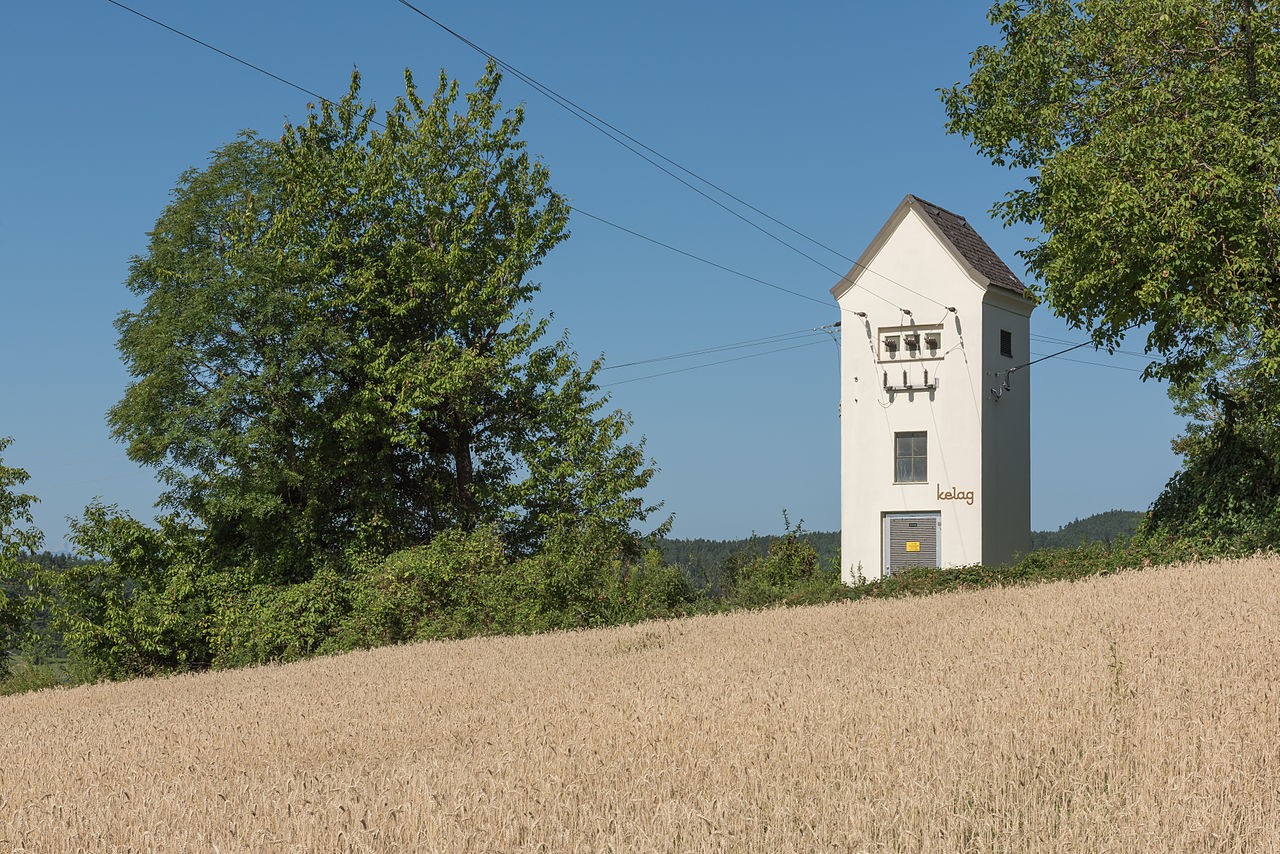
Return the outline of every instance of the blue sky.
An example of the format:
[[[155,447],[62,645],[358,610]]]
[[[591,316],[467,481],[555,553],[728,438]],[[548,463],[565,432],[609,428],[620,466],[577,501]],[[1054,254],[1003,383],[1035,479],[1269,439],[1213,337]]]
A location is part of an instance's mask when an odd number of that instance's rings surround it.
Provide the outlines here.
[[[614,4],[592,2],[485,0],[420,6],[496,55],[663,153],[844,255],[856,258],[907,192],[964,215],[1018,273],[1028,231],[1004,230],[987,212],[1019,177],[985,163],[961,138],[947,136],[937,90],[965,77],[972,48],[993,40],[982,3],[729,2]],[[132,304],[122,281],[179,176],[245,127],[276,136],[284,120],[302,119],[309,97],[100,0],[26,4],[9,9],[0,42],[5,132],[0,135],[0,434],[14,437],[5,462],[28,469],[48,547],[65,548],[68,517],[97,496],[149,519],[158,487],[109,437],[104,415],[129,381],[116,352],[113,318]],[[780,530],[784,509],[812,530],[835,530],[839,523],[837,365],[834,344],[819,331],[790,341],[807,346],[647,379],[626,380],[782,347],[778,345],[605,371],[614,406],[628,411],[660,470],[649,493],[675,515],[674,536],[726,538]],[[571,236],[533,276],[543,285],[535,307],[569,332],[579,354],[621,363],[819,327],[837,319],[837,309],[773,290],[577,215]],[[1084,350],[1031,368],[1033,528],[1048,529],[1107,508],[1145,509],[1178,465],[1168,442],[1183,426],[1159,385],[1139,381],[1140,357]],[[134,8],[323,95],[339,98],[358,66],[366,97],[387,105],[401,91],[405,66],[428,92],[441,68],[469,86],[483,71],[483,58],[394,0],[184,3],[132,0]],[[526,140],[573,205],[669,245],[823,301],[837,276],[750,228],[640,160],[510,76],[502,98],[527,104]],[[1049,353],[1084,338],[1040,306],[1032,317],[1033,354]],[[843,274],[849,262],[809,245],[805,250]]]

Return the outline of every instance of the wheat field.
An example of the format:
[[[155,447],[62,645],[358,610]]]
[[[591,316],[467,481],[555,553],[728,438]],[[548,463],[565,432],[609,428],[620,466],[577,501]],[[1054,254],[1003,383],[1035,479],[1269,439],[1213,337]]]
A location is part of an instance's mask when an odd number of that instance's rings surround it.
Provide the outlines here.
[[[58,690],[0,699],[0,850],[19,852],[330,852],[1079,851],[1280,851],[1280,561],[1254,560],[1144,571],[1078,583],[707,617],[610,630],[405,646],[275,667]]]

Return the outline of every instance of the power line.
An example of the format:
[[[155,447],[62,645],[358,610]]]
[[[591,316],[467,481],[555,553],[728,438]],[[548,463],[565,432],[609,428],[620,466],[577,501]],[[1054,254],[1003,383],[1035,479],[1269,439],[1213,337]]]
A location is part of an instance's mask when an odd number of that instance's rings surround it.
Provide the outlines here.
[[[845,281],[848,277],[784,240],[672,172],[634,148],[628,141],[763,217],[817,246],[904,290],[945,308],[942,302],[883,275],[796,229],[657,151],[494,55],[405,0],[397,1],[488,58],[578,118],[671,177],[745,223]],[[337,106],[335,102],[316,92],[116,0],[106,0],[110,4],[330,106]],[[689,258],[785,293],[829,307],[830,303],[714,262],[575,207],[575,211],[604,224]],[[680,373],[809,346],[821,342],[814,341],[610,383],[605,387]],[[741,342],[613,366],[617,368],[711,353],[765,343],[771,339],[760,339],[756,342]],[[1010,374],[1092,344],[1086,341],[1040,357],[1005,371],[1006,383]],[[1141,373],[1139,369],[1074,359],[1064,361]],[[890,305],[897,305],[864,285],[862,290]],[[1031,336],[1038,339],[1067,343],[1047,336]],[[1148,357],[1132,351],[1116,350],[1127,355]],[[774,338],[785,340],[785,333]]]
[[[825,327],[816,327],[754,339],[712,346],[684,352],[636,360],[602,367],[601,370],[612,370],[703,355],[777,343],[802,338],[821,333],[832,325]]]
[[[1050,343],[1061,344],[1071,344],[1076,343],[1069,340],[1040,335],[1030,335],[1032,339]],[[1109,352],[1143,358],[1151,358],[1150,353],[1145,353],[1117,348]],[[1088,344],[1093,342],[1084,342]]]
[[[281,83],[330,105],[335,103],[315,92],[215,46],[196,37],[145,14],[140,11],[115,0],[106,1],[121,9],[150,22],[233,61],[267,76]]]
[[[106,0],[111,4],[138,17],[216,53],[221,56],[231,60],[316,99],[320,102],[332,106],[338,106],[336,102],[316,92],[240,57],[186,32],[170,25],[116,0]],[[570,208],[604,224],[682,255],[777,290],[830,308],[832,303],[827,300],[819,299],[808,295],[758,278],[706,259],[611,221],[577,208]],[[554,102],[559,103],[561,99],[566,102],[559,105],[572,112],[575,108],[580,109],[577,105],[534,80],[508,64],[490,55],[482,49],[459,34],[409,4],[404,4],[433,22],[474,49],[491,58],[498,64],[543,93]],[[878,272],[864,266],[863,269],[890,283],[898,286],[909,292],[916,294],[941,306],[943,304],[936,300],[897,282]],[[882,296],[864,284],[863,291],[889,305],[898,307],[899,303]],[[847,279],[847,275],[844,275],[814,259],[809,258],[843,281]],[[722,191],[732,198],[737,198],[713,184],[706,182],[710,186]],[[382,123],[372,118],[371,123],[379,127],[386,127]],[[736,216],[742,217],[732,210],[724,208]],[[722,207],[725,206],[716,200],[708,198]],[[683,183],[687,183],[677,176],[672,176]],[[706,195],[695,188],[690,187],[704,196]],[[588,115],[594,117],[589,111],[582,110]],[[777,238],[769,232],[764,231],[772,237]],[[758,228],[755,224],[745,220],[750,224]],[[840,310],[850,312],[849,308]],[[609,124],[600,119],[605,125]],[[802,252],[807,257],[811,257]]]
[[[772,336],[711,346],[705,348],[643,359],[602,367],[601,371],[625,368],[740,349],[800,339],[835,327],[839,324],[828,324],[824,326],[781,333]],[[796,349],[821,342],[816,340],[802,344],[774,349],[688,367],[602,384],[601,388],[681,373]],[[1141,369],[1078,359],[1063,358],[1062,353],[1088,345],[1093,342],[1082,342],[1064,351],[1044,356],[1012,370],[1017,370],[1051,358],[1060,358],[1064,362],[1141,373]]]
[[[586,211],[579,207],[572,206],[573,211],[628,234],[681,255],[776,290],[831,308],[831,302],[813,297],[723,265],[661,241]]]
[[[817,304],[830,308],[834,307],[844,313],[861,314],[851,309],[842,307],[827,300],[817,298],[785,287],[724,265],[631,229],[625,226],[586,211],[578,206],[569,206],[573,211],[623,232],[678,254],[754,282]],[[868,294],[895,308],[900,308],[900,303],[884,297],[864,285],[863,291]]]
[[[337,103],[316,92],[161,21],[116,0],[106,0],[119,8],[231,60],[271,78],[332,107]],[[831,302],[813,297],[725,266],[676,247],[614,222],[576,207],[570,206],[572,210],[599,222],[679,254],[771,288],[831,308]],[[385,127],[382,123],[372,120],[376,126]],[[868,289],[868,293],[883,299]]]
[[[837,276],[838,272],[821,261],[771,232],[648,156],[639,149],[653,150],[641,143],[631,144],[626,140],[634,140],[585,108],[495,55],[406,0],[395,1],[416,13],[525,83],[597,131],[678,182],[749,226]],[[713,185],[690,170],[675,164],[679,168],[709,186]]]
[[[823,343],[820,339],[803,343],[736,357],[668,371],[601,384],[600,388],[604,388],[696,370],[764,356],[773,354],[817,345]]]
[[[1086,341],[1074,344],[1062,350],[1039,357],[1021,365],[1016,366],[1005,371],[1006,376],[1012,372],[1026,368],[1047,360],[1058,357],[1078,349],[1088,346],[1096,346],[1092,340],[1086,340]],[[1122,334],[1133,328],[1138,324],[1132,324],[1121,331]]]
[[[320,94],[139,11],[115,0],[106,1],[119,8],[231,60],[260,73],[331,106],[337,104]],[[578,208],[571,207],[575,212],[681,255],[791,295],[817,303],[829,308],[830,303],[722,265],[673,246]],[[795,333],[786,333],[752,341],[721,345],[681,354],[673,354],[602,368],[604,370],[690,357],[786,340],[802,334],[812,334],[823,327],[817,327]],[[815,341],[660,373],[606,384],[611,386],[714,366],[798,348],[821,342]]]
[[[1035,358],[1023,364],[1012,367],[1003,371],[1004,377],[1002,384],[1007,391],[1010,376],[1015,372],[1063,355],[1086,346],[1094,345],[1094,341],[1088,340],[1068,347],[1062,350]],[[1135,322],[1119,331],[1122,336],[1139,324]],[[1128,368],[1121,368],[1129,371],[1140,372],[1136,369]],[[1114,367],[1095,363],[1085,363],[1108,367]],[[1080,362],[1081,360],[1063,360]],[[1119,368],[1122,366],[1113,366]]]
[[[647,146],[526,74],[491,54],[405,0],[397,1],[490,59],[553,101],[659,169],[753,227],[844,280],[848,278],[753,222],[637,151],[608,131],[613,131],[743,205],[815,244],[892,284],[945,308],[943,303],[861,264],[809,237]],[[337,103],[322,95],[116,0],[106,0],[111,4],[140,18],[331,106]],[[830,303],[722,265],[578,208],[572,208],[578,213],[676,253],[796,297],[830,307]],[[608,384],[614,385],[712,366],[810,345],[809,343],[769,351]],[[1006,374],[1061,355],[1091,343],[1085,342],[1009,370]],[[864,291],[890,305],[898,305],[863,285]],[[657,357],[656,362],[671,357]]]
[[[884,280],[937,305],[946,307],[942,302],[893,280],[814,239],[746,202],[692,170],[667,157],[601,118],[586,108],[500,58],[407,0],[395,0],[401,5],[407,8],[524,82],[568,112],[662,172],[756,230],[824,269],[842,281],[848,281],[848,275],[833,268],[778,236],[660,164],[638,149],[647,151],[706,185],[816,245],[879,277]]]
[[[1061,358],[1061,361],[1104,368],[1127,371],[1135,373],[1142,373],[1143,369],[1092,361],[1068,358]]]
[[[406,0],[396,0],[402,5],[418,14],[442,30],[506,69],[583,120],[593,124],[597,129],[606,128],[691,177],[810,243],[851,263],[857,263],[854,259],[769,214],[707,178],[653,148],[574,101],[520,71]]]

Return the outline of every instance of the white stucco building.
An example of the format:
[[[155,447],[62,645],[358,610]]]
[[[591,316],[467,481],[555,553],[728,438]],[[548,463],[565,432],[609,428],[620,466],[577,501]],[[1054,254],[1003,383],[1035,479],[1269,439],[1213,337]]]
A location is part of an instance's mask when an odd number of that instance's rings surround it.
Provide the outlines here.
[[[911,565],[951,566],[1002,563],[1030,550],[1030,372],[1016,370],[1028,362],[1029,318],[1034,305],[1020,281],[963,218],[908,194],[846,276],[831,290],[841,308],[841,462],[842,578],[852,584],[859,575],[869,581]]]

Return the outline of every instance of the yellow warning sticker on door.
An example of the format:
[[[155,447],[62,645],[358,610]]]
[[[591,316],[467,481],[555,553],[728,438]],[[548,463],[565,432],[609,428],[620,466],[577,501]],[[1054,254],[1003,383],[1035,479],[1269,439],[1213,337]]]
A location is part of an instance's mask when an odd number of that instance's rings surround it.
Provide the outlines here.
[[[905,544],[905,552],[913,552],[917,553],[920,552],[920,541],[907,541]]]

